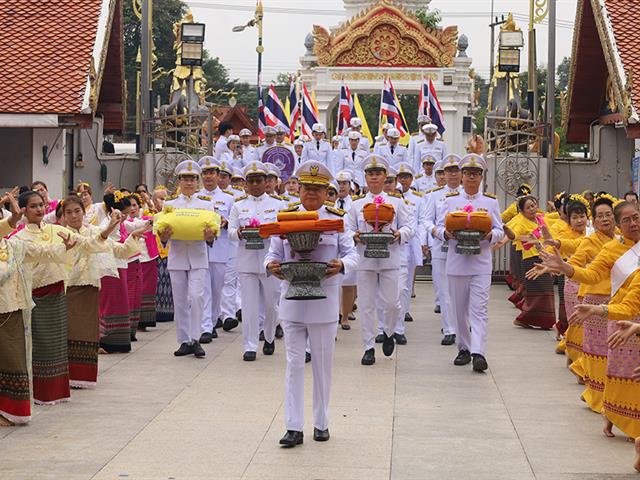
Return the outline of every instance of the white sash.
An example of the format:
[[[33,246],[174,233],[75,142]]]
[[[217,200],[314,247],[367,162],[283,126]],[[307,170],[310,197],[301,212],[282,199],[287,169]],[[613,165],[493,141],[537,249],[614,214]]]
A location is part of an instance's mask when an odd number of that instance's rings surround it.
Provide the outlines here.
[[[625,282],[629,276],[633,274],[640,266],[640,242],[638,242],[616,261],[611,271],[611,296],[612,298]]]

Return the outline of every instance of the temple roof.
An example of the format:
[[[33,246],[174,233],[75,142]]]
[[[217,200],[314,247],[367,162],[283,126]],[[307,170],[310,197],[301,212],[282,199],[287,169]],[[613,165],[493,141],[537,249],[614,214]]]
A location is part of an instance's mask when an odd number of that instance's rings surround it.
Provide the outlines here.
[[[106,130],[122,128],[123,78],[122,53],[122,0],[12,0],[0,3],[0,83],[2,90],[0,97],[0,113],[50,113],[68,115],[94,114],[101,110],[111,127],[105,125]]]
[[[640,31],[637,26],[640,22],[640,12],[636,0],[578,0],[574,35],[572,60],[567,99],[567,140],[573,143],[585,143],[589,141],[590,125],[597,120],[601,123],[624,123],[629,138],[640,138],[640,48]]]

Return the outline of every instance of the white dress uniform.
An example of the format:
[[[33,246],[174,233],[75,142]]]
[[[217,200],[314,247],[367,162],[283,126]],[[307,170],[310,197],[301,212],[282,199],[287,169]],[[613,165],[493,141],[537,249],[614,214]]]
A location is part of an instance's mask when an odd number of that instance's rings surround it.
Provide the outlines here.
[[[423,260],[422,246],[427,245],[426,226],[427,211],[426,204],[426,200],[423,194],[410,189],[402,194],[413,213],[416,223],[416,234],[409,240],[407,265],[408,271],[408,276],[406,284],[406,288],[403,294],[401,304],[403,308],[402,316],[409,311],[414,272],[416,268],[422,266]],[[405,332],[395,332],[399,334]]]
[[[313,160],[321,162],[324,165],[331,170],[334,167],[331,164],[331,155],[333,151],[329,142],[323,139],[319,140],[312,139],[312,141],[306,142],[302,153],[302,162]]]
[[[441,310],[441,327],[444,335],[452,335],[456,334],[456,328],[455,321],[451,313],[451,303],[449,291],[448,277],[446,271],[447,252],[443,250],[443,240],[437,236],[430,236],[431,242],[430,247],[432,271],[432,277],[435,291]],[[454,189],[444,186],[433,191],[427,196],[426,207],[426,213],[425,230],[430,233],[434,230],[438,223],[439,218],[442,214],[444,202],[447,194],[460,192],[462,189],[461,185]]]
[[[205,301],[203,319],[201,333],[212,333],[215,328],[217,320],[221,314],[221,304],[224,282],[226,267],[229,263],[231,251],[231,243],[228,237],[228,233],[227,229],[221,229],[220,235],[211,247],[208,247],[208,256],[210,281],[205,289]],[[215,212],[219,214],[223,219],[228,220],[234,200],[233,195],[217,187],[213,191],[209,191],[204,188],[198,194],[211,199],[211,206]]]
[[[481,253],[477,255],[467,255],[457,254],[455,250],[456,240],[450,240],[446,266],[452,307],[451,312],[456,323],[458,350],[484,356],[488,323],[488,306],[492,269],[492,258],[491,245],[499,242],[504,236],[503,226],[499,204],[495,197],[481,192],[473,195],[455,192],[446,196],[436,229],[436,235],[440,238],[444,238],[446,213],[462,210],[467,205],[473,206],[474,211],[487,211],[493,222],[490,241],[481,241]],[[466,156],[462,159],[462,164],[464,168]]]
[[[255,155],[253,160],[249,160],[245,166],[246,167],[250,161],[257,161],[262,162],[262,158],[264,154],[265,151],[269,148],[276,146],[276,144],[275,140],[271,143],[262,143],[258,145],[255,149]]]
[[[341,154],[341,158],[339,163],[335,166],[337,170],[336,174],[343,170],[348,170],[355,174],[357,172],[360,170],[360,165],[368,153],[358,147],[355,151],[349,145],[348,148],[340,150]]]
[[[399,286],[399,269],[406,251],[405,243],[414,235],[415,227],[415,221],[407,205],[400,196],[392,196],[382,192],[376,195],[369,192],[364,197],[355,200],[347,215],[346,228],[352,232],[368,233],[375,229],[364,221],[363,209],[366,204],[373,202],[375,197],[381,196],[385,202],[394,206],[395,214],[392,222],[381,230],[382,232],[400,231],[400,242],[395,242],[389,246],[390,257],[381,259],[364,257],[364,245],[358,243],[357,248],[360,258],[357,270],[357,283],[360,309],[362,313],[362,336],[364,351],[374,348],[374,342],[376,331],[375,317],[376,313],[376,305],[380,304],[385,316],[379,320],[383,325],[383,329],[388,337],[393,337],[400,311]]]
[[[435,177],[435,173],[432,173],[432,175],[428,176],[424,173],[424,169],[422,169],[422,173],[416,176],[414,184],[415,188],[420,192],[425,193],[437,187],[437,181]]]
[[[380,149],[385,146],[388,146],[388,142],[385,136],[384,135],[380,135],[380,136],[375,137],[375,141],[373,149],[373,153],[379,154],[380,153]]]
[[[408,153],[410,161],[413,162],[414,158],[416,153],[416,149],[419,141],[422,140],[420,143],[424,142],[424,135],[420,132],[411,135],[408,146]]]
[[[386,159],[390,166],[395,168],[398,164],[403,163],[409,163],[408,158],[408,152],[407,148],[402,145],[398,144],[394,146],[387,144],[380,147],[378,154],[382,156]]]
[[[257,352],[260,331],[259,320],[261,305],[264,310],[264,331],[265,341],[273,343],[277,321],[277,297],[279,293],[279,280],[273,277],[267,277],[264,267],[264,258],[269,248],[270,239],[264,239],[265,249],[259,250],[249,250],[245,248],[246,241],[238,238],[238,231],[240,227],[248,226],[251,220],[255,218],[262,224],[275,222],[282,203],[279,199],[272,197],[265,193],[259,197],[247,196],[237,199],[231,210],[228,233],[230,239],[239,242],[236,259],[236,269],[238,273],[239,284],[242,295],[243,342],[245,352]],[[244,169],[252,168],[253,163]]]
[[[242,145],[242,157],[239,168],[244,168],[249,162],[257,160],[256,156],[257,156],[256,148],[252,145]]]
[[[220,159],[222,154],[226,152],[227,152],[231,153],[227,145],[227,137],[223,135],[221,135],[216,142],[215,147],[215,157],[219,159]]]
[[[365,155],[371,154],[371,143],[368,137],[362,135],[362,132],[358,132],[361,136],[358,148],[364,151]],[[341,142],[341,149],[345,149],[349,148],[349,141],[348,134],[352,131],[350,127],[343,132],[343,138]]]
[[[167,267],[170,275],[174,307],[174,318],[176,323],[177,339],[179,344],[186,343],[190,344],[198,341],[200,337],[204,304],[205,283],[208,279],[208,247],[205,241],[194,241],[170,240],[169,254]],[[177,198],[165,201],[165,205],[171,206],[175,209],[196,209],[211,210],[211,202],[197,193],[189,197],[181,193]],[[187,160],[176,166],[176,174],[193,172],[200,171],[199,166],[193,161]],[[180,167],[189,162],[193,165],[191,171]]]
[[[432,142],[425,140],[419,143],[414,153],[413,164],[415,171],[422,171],[422,159],[427,155],[433,158],[436,163],[442,161],[447,155],[447,151],[446,144],[442,141],[437,139]]]
[[[313,383],[313,406],[314,426],[320,430],[327,430],[329,422],[328,408],[332,378],[333,358],[339,311],[341,274],[322,280],[321,285],[327,297],[319,300],[288,300],[284,297],[290,283],[283,281],[279,312],[279,318],[284,327],[287,364],[285,380],[285,420],[287,430],[302,431],[304,424],[304,378],[305,352],[308,341],[312,357]],[[311,261],[324,262],[339,258],[343,263],[343,275],[357,268],[358,256],[352,237],[347,231],[343,233],[322,233],[318,247],[311,254]],[[287,262],[300,260],[299,255],[291,250],[287,241],[275,236],[264,262],[265,266],[272,261]],[[339,211],[324,206],[318,211],[319,219],[340,219]]]

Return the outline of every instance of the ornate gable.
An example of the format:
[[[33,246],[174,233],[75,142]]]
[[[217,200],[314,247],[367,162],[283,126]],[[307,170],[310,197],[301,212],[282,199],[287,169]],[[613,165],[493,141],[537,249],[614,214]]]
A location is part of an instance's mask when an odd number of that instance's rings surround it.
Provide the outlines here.
[[[456,53],[457,27],[453,26],[442,29],[425,28],[414,14],[389,0],[381,0],[331,33],[321,26],[314,25],[314,51],[320,66],[419,67],[451,67]]]

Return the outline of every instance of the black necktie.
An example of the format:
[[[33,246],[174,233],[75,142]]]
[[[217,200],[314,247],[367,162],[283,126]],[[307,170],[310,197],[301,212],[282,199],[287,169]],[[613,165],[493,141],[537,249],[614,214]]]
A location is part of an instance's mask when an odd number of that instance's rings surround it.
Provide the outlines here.
[[[344,199],[339,199],[338,204],[339,204],[339,208],[343,210],[344,209],[344,205],[345,203]]]
[[[391,145],[393,146],[390,147],[391,151],[392,156],[394,153],[395,146]]]
[[[352,160],[355,161],[356,152],[354,150],[352,153]]]
[[[317,149],[320,150],[320,141],[317,141]]]

